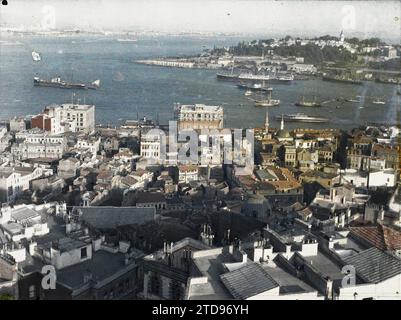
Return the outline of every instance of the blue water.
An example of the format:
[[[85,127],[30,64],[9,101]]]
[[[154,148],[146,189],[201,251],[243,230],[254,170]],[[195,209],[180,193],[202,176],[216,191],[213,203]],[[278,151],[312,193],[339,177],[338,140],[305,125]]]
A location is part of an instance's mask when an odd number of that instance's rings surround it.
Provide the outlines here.
[[[214,37],[203,38],[187,37],[172,37],[142,38],[138,43],[120,42],[109,37],[80,36],[70,37],[49,37],[27,36],[23,37],[2,37],[0,44],[0,119],[6,119],[16,115],[29,115],[39,113],[45,106],[55,103],[71,102],[72,90],[40,87],[34,87],[32,78],[36,75],[46,79],[59,75],[65,80],[88,83],[97,79],[101,79],[101,88],[97,90],[75,91],[82,103],[96,104],[96,121],[105,124],[118,124],[120,119],[136,119],[137,115],[155,119],[158,115],[160,123],[165,123],[173,117],[173,103],[201,103],[223,105],[225,113],[225,125],[229,127],[246,127],[263,126],[266,108],[254,106],[233,83],[216,80],[215,71],[194,69],[177,69],[136,64],[133,60],[156,57],[200,53],[205,47],[211,48],[215,45],[220,47],[238,43],[242,39]],[[369,121],[388,122],[395,122],[400,98],[396,94],[397,86],[369,82],[362,86],[312,80],[296,82],[290,85],[273,85],[273,97],[281,100],[280,107],[269,108],[270,121],[274,127],[279,124],[273,118],[283,113],[303,112],[309,115],[324,116],[332,120],[327,124],[286,124],[287,127],[327,127],[350,128]],[[340,96],[347,97],[358,95],[364,96],[360,103],[329,103],[320,108],[313,109],[296,107],[294,103],[301,95],[316,96],[318,100],[330,100]],[[372,97],[386,98],[387,105],[375,105],[371,103]],[[33,63],[31,56],[32,49],[41,53],[42,61]]]

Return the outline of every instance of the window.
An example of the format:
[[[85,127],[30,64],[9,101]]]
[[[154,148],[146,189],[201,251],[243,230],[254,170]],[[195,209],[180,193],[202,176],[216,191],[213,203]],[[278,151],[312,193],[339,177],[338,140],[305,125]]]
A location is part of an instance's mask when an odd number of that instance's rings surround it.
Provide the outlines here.
[[[87,257],[87,248],[85,247],[86,248],[81,248],[81,259],[83,259]]]
[[[35,285],[30,285],[28,290],[29,298],[30,299],[34,299],[36,294],[36,290]]]

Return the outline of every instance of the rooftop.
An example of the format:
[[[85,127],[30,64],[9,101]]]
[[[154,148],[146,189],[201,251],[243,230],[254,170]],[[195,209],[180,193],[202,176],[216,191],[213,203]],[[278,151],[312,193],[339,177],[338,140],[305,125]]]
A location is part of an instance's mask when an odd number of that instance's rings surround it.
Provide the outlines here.
[[[280,286],[261,265],[254,263],[250,263],[234,271],[224,274],[220,277],[222,281],[226,287],[235,299],[243,300],[262,293],[277,287]]]
[[[386,226],[382,225],[378,225],[376,226],[369,226],[351,227],[350,230],[351,234],[357,238],[361,238],[369,243],[375,247],[383,251],[388,250],[401,250],[401,232]]]
[[[140,225],[150,221],[153,221],[155,216],[155,208],[122,207],[112,207],[100,206],[98,207],[74,207],[74,209],[72,210],[82,213],[82,218],[86,223],[95,228],[104,229],[112,229],[121,226],[125,225],[138,224]]]
[[[92,108],[96,108],[95,107],[94,105],[78,104],[63,104],[60,106],[64,109],[66,109],[79,110],[86,111]]]
[[[67,252],[77,248],[80,248],[86,246],[86,243],[77,239],[75,239],[68,237],[64,237],[55,242],[56,246],[55,248],[59,250],[61,252]]]
[[[298,278],[292,275],[280,268],[276,267],[270,266],[263,264],[263,269],[279,284],[280,288],[280,294],[301,293],[308,292],[312,292],[316,291],[316,290]]]
[[[137,204],[148,203],[164,202],[166,201],[165,196],[163,193],[157,192],[141,192],[138,194],[137,203]]]
[[[86,284],[89,278],[95,285],[98,283],[110,277],[114,276],[119,272],[125,269],[133,268],[133,264],[125,265],[125,255],[121,253],[111,253],[101,250],[100,250],[92,254],[92,258],[81,263],[57,271],[57,281],[70,289],[75,290]]]
[[[401,274],[401,260],[395,257],[388,253],[384,252],[374,247],[368,249],[354,255],[353,255],[343,259],[346,263],[354,266],[356,270],[357,275],[361,277],[365,281],[369,283],[378,283],[384,281],[393,277],[397,275]]]
[[[22,221],[31,219],[36,218],[40,216],[40,214],[33,210],[29,208],[25,207],[22,207],[15,209],[12,211],[11,216],[14,220],[18,221]]]
[[[182,112],[203,112],[201,111],[208,112],[222,112],[223,110],[221,106],[213,106],[202,104],[197,104],[193,105],[179,105],[179,110]]]

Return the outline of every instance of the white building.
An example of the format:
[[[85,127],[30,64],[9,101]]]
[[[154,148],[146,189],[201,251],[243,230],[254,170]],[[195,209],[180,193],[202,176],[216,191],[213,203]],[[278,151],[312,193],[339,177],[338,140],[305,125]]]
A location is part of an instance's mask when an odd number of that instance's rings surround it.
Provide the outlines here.
[[[95,105],[77,104],[62,104],[64,105],[49,106],[45,108],[44,113],[45,114],[52,119],[51,124],[51,132],[56,133],[61,133],[67,131],[77,132],[81,131],[83,132],[90,133],[94,131],[95,127]]]
[[[141,135],[140,144],[140,155],[144,160],[151,161],[156,163],[160,163],[164,160],[163,157],[163,152],[165,145],[163,142],[165,135],[163,131],[158,129],[145,130]]]
[[[372,170],[367,174],[363,174],[354,169],[347,169],[342,171],[342,179],[352,184],[356,187],[394,187],[396,184],[396,172],[392,169]]]
[[[39,158],[43,158],[60,159],[65,151],[66,143],[66,138],[62,135],[49,134],[49,133],[36,128],[33,129],[16,133],[16,138],[17,142],[11,148],[11,152],[15,158],[22,160],[26,159]]]
[[[89,136],[81,136],[79,137],[78,137],[77,141],[74,147],[80,151],[88,151],[92,153],[95,156],[100,149],[101,137]]]
[[[290,71],[293,71],[297,73],[315,73],[317,72],[317,68],[312,64],[309,64],[298,63],[291,65],[289,68]]]
[[[210,106],[202,104],[186,105],[176,104],[175,108],[176,118],[178,121],[178,130],[187,129],[216,129],[223,128],[223,121],[224,117],[223,108],[220,106]]]
[[[1,209],[1,214],[0,225],[8,241],[13,242],[18,242],[24,238],[28,240],[35,236],[41,236],[49,233],[47,222],[43,222],[40,213],[36,209],[36,205],[19,205],[12,208],[10,207],[6,207]],[[42,209],[39,205],[37,209]]]
[[[65,139],[63,135],[61,135],[49,134],[48,132],[40,130],[41,129],[30,129],[32,130],[28,130],[16,133],[15,137],[17,141],[22,141],[28,143],[39,143],[44,144],[48,143],[65,144]]]
[[[24,119],[25,118],[17,117],[13,117],[10,121],[9,125],[10,127],[10,131],[13,132],[17,132],[26,130],[26,123]]]
[[[179,183],[185,184],[190,182],[193,181],[197,181],[198,179],[198,169],[197,165],[180,165],[179,167],[178,165],[179,175]]]
[[[30,188],[30,181],[38,178],[44,176],[49,176],[52,174],[52,170],[46,169],[39,167],[34,168],[28,167],[2,167],[0,170],[0,202],[6,202],[13,201],[18,194]]]

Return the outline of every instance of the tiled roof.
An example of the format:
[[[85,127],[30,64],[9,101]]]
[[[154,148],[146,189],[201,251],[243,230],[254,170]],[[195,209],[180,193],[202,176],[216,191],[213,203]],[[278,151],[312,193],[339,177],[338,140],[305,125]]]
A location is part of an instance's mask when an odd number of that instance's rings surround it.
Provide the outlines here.
[[[384,252],[380,250],[375,247],[372,247],[357,254],[344,258],[344,261],[348,264],[354,266],[357,274],[360,277],[365,281],[369,283],[378,283],[384,281],[393,277],[397,275],[401,274],[401,260],[388,253]]]
[[[122,183],[128,186],[131,186],[139,182],[138,181],[138,180],[133,177],[134,176],[129,175],[124,177],[121,180]]]
[[[27,207],[20,207],[16,209],[15,209],[11,212],[11,216],[14,220],[19,221],[27,220],[36,218],[40,215],[37,212]]]
[[[289,207],[289,208],[294,210],[295,211],[299,211],[304,209],[305,207],[304,205],[297,201],[298,202],[296,202]]]
[[[235,299],[243,300],[248,298],[259,294],[277,287],[279,286],[277,282],[258,264],[254,263],[250,263],[234,271],[226,273],[220,276],[222,281],[225,286]]]
[[[397,250],[401,250],[401,232],[398,231],[386,226],[379,225],[377,226],[370,226],[352,227],[350,228],[351,234],[355,235],[357,238],[361,238],[365,240],[371,244],[375,247],[381,250],[391,250],[389,251]]]

